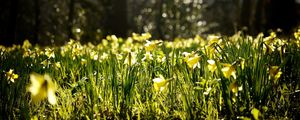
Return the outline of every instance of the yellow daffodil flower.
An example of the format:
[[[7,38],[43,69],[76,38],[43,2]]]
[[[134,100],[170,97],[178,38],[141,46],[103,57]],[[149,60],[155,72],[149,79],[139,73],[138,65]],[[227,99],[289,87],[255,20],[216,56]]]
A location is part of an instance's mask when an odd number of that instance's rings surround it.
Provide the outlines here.
[[[165,79],[161,74],[160,77],[156,78],[153,79],[154,84],[154,88],[156,91],[160,91],[160,92],[164,90],[167,85],[169,81],[170,80],[165,80]]]
[[[276,34],[275,32],[271,32],[270,35],[270,36],[264,38],[263,41],[265,43],[268,45],[273,44],[277,35]]]
[[[87,64],[87,60],[83,58],[82,58],[80,63],[82,64],[80,65],[86,65]]]
[[[31,94],[31,99],[32,97],[33,102],[39,102],[47,97],[48,97],[48,99],[49,103],[53,105],[56,104],[56,97],[55,92],[56,88],[54,83],[53,83],[51,78],[48,74],[42,75],[36,73],[32,73],[31,75],[30,73],[30,78],[31,84],[28,89]]]
[[[279,67],[280,66],[271,66],[269,69],[270,80],[271,79],[272,79],[276,82],[280,77],[282,73],[282,72]]]
[[[153,51],[157,46],[158,45],[163,42],[161,41],[146,41],[146,45],[145,43],[144,47],[147,52]]]
[[[143,33],[140,35],[136,33],[132,33],[132,38],[137,41],[144,41],[150,39],[152,37],[150,33],[146,32],[148,33]]]
[[[188,59],[187,63],[189,67],[190,68],[191,68],[195,69],[196,67],[199,63],[198,63],[200,59],[200,58],[201,57],[196,54],[195,56]]]
[[[28,57],[35,58],[36,57],[36,53],[35,55],[34,52],[32,50],[28,49],[24,49],[23,56],[24,57]]]
[[[11,69],[7,72],[6,71],[6,75],[7,79],[14,83],[16,78],[17,80],[19,76],[17,75],[19,74],[15,74],[13,71],[15,70]]]
[[[214,72],[215,71],[217,67],[214,60],[207,60],[208,64],[208,69],[210,72]]]
[[[202,36],[196,35],[193,40],[194,41],[197,43],[199,43],[201,47],[204,47],[207,43],[208,42],[201,37]]]
[[[93,51],[90,53],[90,58],[93,60],[98,60],[98,56],[97,52]]]
[[[255,108],[254,107],[251,111],[251,115],[252,113],[253,117],[255,120],[259,120],[259,116],[261,116],[261,114],[259,110]]]
[[[164,51],[158,51],[156,55],[156,58],[157,62],[158,62],[160,63],[165,62],[166,58],[164,53],[162,52]]]
[[[229,86],[229,88],[235,95],[238,91],[238,85],[236,81],[232,82]]]
[[[115,35],[111,35],[111,40],[115,42],[119,41],[118,40],[117,36]]]
[[[61,63],[59,62],[57,62],[54,64],[55,68],[61,68]]]
[[[49,58],[55,58],[55,54],[53,49],[47,48],[45,50],[45,55]]]
[[[146,51],[149,52],[147,51],[152,51],[156,46],[157,45],[153,42],[147,41],[147,42],[144,46]]]
[[[268,44],[264,44],[263,46],[263,50],[265,54],[266,53],[270,54],[275,51],[275,46],[273,44],[269,44],[268,46]]]
[[[147,52],[144,54],[144,58],[141,60],[144,61],[149,60],[153,60],[152,54],[149,52]]]
[[[221,70],[223,73],[224,77],[229,79],[231,77],[229,76],[233,76],[234,79],[236,79],[236,71],[233,65],[229,64],[224,64],[225,68],[224,66]]]
[[[146,40],[147,39],[149,39],[153,36],[151,34],[147,32],[148,33],[143,33],[141,34],[142,38]]]
[[[294,33],[294,37],[298,40],[300,40],[300,29],[298,29],[297,32]]]
[[[23,43],[22,47],[24,50],[28,49],[32,47],[32,45],[27,38]]]
[[[201,50],[205,53],[206,53],[207,56],[212,59],[214,55],[215,56],[216,55],[216,51],[214,47],[212,46],[206,45],[208,46],[206,46]]]
[[[104,39],[102,41],[102,45],[105,47],[107,47],[109,43],[108,40]]]
[[[194,51],[192,53],[184,52],[181,54],[185,57],[184,58],[185,63],[189,58],[190,57],[194,55],[195,54]]]
[[[187,63],[188,67],[193,69],[197,67],[198,64],[199,66],[199,63],[198,63],[200,59],[200,55],[199,57],[198,54],[194,53],[195,52],[189,53],[185,52],[181,54],[185,55],[184,56],[184,61]]]
[[[222,39],[220,39],[220,36],[213,35],[209,35],[207,38],[208,40],[208,44],[209,46],[214,44],[215,43],[220,44],[222,41]]]
[[[48,59],[46,59],[40,63],[41,65],[42,63],[43,67],[49,66],[51,63]]]
[[[104,52],[100,58],[101,60],[105,60],[108,59],[109,55],[108,54]]]

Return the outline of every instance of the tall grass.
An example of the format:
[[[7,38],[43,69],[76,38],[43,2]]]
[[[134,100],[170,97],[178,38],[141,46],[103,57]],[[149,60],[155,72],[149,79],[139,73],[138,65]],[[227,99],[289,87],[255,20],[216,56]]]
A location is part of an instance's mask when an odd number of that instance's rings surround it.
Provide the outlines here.
[[[2,119],[32,119],[36,118],[43,119],[220,119],[224,118],[235,119],[261,119],[298,118],[300,106],[296,104],[300,101],[299,94],[300,40],[297,32],[288,39],[278,38],[275,33],[265,36],[261,34],[254,37],[239,32],[229,37],[211,35],[205,39],[199,36],[186,39],[176,39],[172,42],[155,40],[151,40],[151,34],[135,34],[131,37],[125,39],[109,36],[98,45],[88,44],[81,45],[79,41],[70,40],[66,45],[59,47],[41,47],[37,45],[32,46],[28,41],[24,41],[23,45],[15,45],[11,47],[0,46],[1,96],[0,102]],[[57,101],[53,106],[46,99],[38,102],[33,102],[28,87],[31,83],[30,73],[49,74],[57,87],[55,92]],[[10,76],[10,68],[18,77],[13,81]],[[162,83],[155,83],[154,79],[162,80]]]

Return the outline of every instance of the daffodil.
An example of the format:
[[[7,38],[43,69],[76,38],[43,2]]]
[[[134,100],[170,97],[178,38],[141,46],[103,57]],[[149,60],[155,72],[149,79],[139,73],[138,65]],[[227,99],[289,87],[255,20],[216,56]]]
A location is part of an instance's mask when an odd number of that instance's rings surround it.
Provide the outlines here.
[[[280,66],[271,66],[269,69],[270,80],[271,79],[272,79],[276,82],[280,77],[282,73],[282,72],[279,67]]]
[[[146,32],[148,33],[143,33],[140,35],[136,33],[132,33],[132,38],[135,40],[140,41],[144,41],[150,39],[152,37],[150,33]]]
[[[24,50],[28,49],[32,47],[32,45],[27,38],[23,43],[22,47]]]
[[[182,54],[184,57],[184,61],[187,61],[189,58],[190,57],[195,54],[194,52],[190,53],[186,52],[183,52]]]
[[[144,46],[146,51],[152,51],[156,46],[157,45],[153,42],[147,41],[147,42]]]
[[[144,46],[144,47],[147,52],[152,51],[158,46],[156,45],[158,45],[163,41],[149,41],[147,40],[145,45]]]
[[[54,64],[55,68],[61,68],[61,63],[59,62],[57,62]]]
[[[209,89],[208,87],[204,93],[203,92],[204,95],[208,95],[212,89],[210,86]]]
[[[14,73],[13,71],[15,70],[11,69],[7,72],[6,71],[6,75],[7,79],[14,83],[16,78],[17,80],[19,76],[19,75]]]
[[[87,64],[87,60],[83,58],[82,58],[80,63],[82,64],[80,65],[86,65]]]
[[[109,43],[108,40],[104,39],[102,41],[102,45],[105,47],[107,47]]]
[[[101,60],[105,60],[108,59],[109,55],[108,54],[104,52],[100,58]]]
[[[205,54],[206,52],[206,55],[210,58],[214,58],[212,57],[216,55],[216,51],[214,47],[209,45],[205,46],[202,50]]]
[[[273,32],[270,34],[271,35],[263,39],[263,44],[264,42],[263,48],[264,52],[270,54],[275,51],[275,46],[273,45],[277,42],[275,41],[282,41],[280,39],[276,38],[276,34],[277,33]]]
[[[164,62],[165,62],[166,58],[164,53],[162,51],[158,51],[156,55],[156,58],[157,62],[161,63]]]
[[[128,54],[124,62],[124,63],[129,65],[129,66],[133,65],[137,62],[136,57],[136,53],[134,52],[128,52]]]
[[[258,109],[254,108],[251,110],[251,114],[252,114],[254,119],[257,120],[259,120],[259,118],[261,115],[260,111]]]
[[[36,73],[32,73],[31,75],[30,73],[30,78],[31,84],[28,89],[28,90],[31,94],[31,97],[34,103],[39,102],[46,98],[48,98],[49,103],[53,105],[56,104],[56,97],[55,93],[56,89],[55,85],[52,81],[51,77],[48,74],[42,75]]]
[[[118,40],[117,36],[115,35],[111,35],[111,40],[115,42],[119,41]]]
[[[45,50],[45,55],[49,58],[55,58],[55,54],[53,49],[47,48]]]
[[[200,55],[199,57],[196,53],[196,55],[188,59],[187,63],[189,67],[190,68],[191,68],[195,69],[198,64],[199,66],[199,63],[198,63],[200,59]]]
[[[144,54],[144,58],[141,60],[144,61],[149,60],[153,60],[152,54],[149,52],[147,52]]]
[[[215,71],[217,67],[214,60],[207,60],[208,64],[208,69],[210,72],[214,72]]]
[[[215,43],[220,44],[222,41],[222,39],[220,39],[220,36],[212,35],[210,35],[206,38],[208,39],[208,44],[209,46],[215,44]]]
[[[198,63],[200,59],[200,56],[197,56],[199,55],[193,52],[191,53],[184,52],[183,55],[185,56],[184,59],[188,66],[188,67],[193,69],[197,67],[198,64],[199,66],[199,63]]]
[[[271,31],[270,36],[264,38],[263,41],[265,44],[269,45],[274,43],[276,38],[276,33],[275,32],[272,32]]]
[[[202,36],[196,35],[193,40],[194,41],[197,43],[199,43],[201,47],[204,47],[207,43],[208,42],[201,37]]]
[[[165,80],[165,79],[161,74],[160,77],[156,78],[153,79],[154,84],[152,85],[154,85],[154,89],[157,91],[161,91],[160,92],[164,90],[166,87],[169,81],[170,80]]]
[[[270,54],[275,51],[275,46],[272,44],[265,44],[264,43],[263,48],[264,53],[266,53]]]
[[[73,48],[71,48],[72,52],[71,50],[72,54],[72,57],[74,61],[77,56],[81,56],[83,53],[83,51],[84,47],[78,42],[74,43],[71,47]]]
[[[295,44],[296,45],[298,46],[296,47],[300,47],[300,38],[292,42]],[[300,33],[299,32],[299,34],[300,34]]]
[[[147,32],[148,33],[142,33],[141,35],[142,39],[146,40],[151,38],[153,36],[151,34]]]
[[[300,40],[300,29],[298,29],[297,32],[294,33],[294,37],[298,40]]]
[[[221,70],[223,73],[224,77],[229,79],[231,77],[229,76],[233,76],[234,79],[236,79],[236,71],[234,66],[230,64],[224,64],[225,68],[224,66]]]
[[[238,85],[236,81],[232,82],[229,86],[229,88],[235,95],[238,91]]]
[[[33,53],[35,52],[29,49],[24,49],[23,56],[24,57],[28,57],[35,58],[36,56],[34,55],[37,55]]]
[[[46,67],[50,65],[52,63],[47,59],[46,59],[39,64],[42,64],[44,68],[45,67]]]
[[[98,60],[98,56],[97,52],[93,51],[90,53],[90,58],[93,60]]]

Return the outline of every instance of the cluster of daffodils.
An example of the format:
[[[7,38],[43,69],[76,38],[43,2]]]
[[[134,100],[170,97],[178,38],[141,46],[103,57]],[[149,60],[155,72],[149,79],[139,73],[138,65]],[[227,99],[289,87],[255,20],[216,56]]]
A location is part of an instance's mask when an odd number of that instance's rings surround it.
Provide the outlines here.
[[[132,36],[125,39],[112,35],[108,36],[101,41],[101,43],[94,45],[90,43],[84,45],[75,40],[71,40],[61,47],[56,47],[52,48],[48,47],[44,48],[32,45],[28,40],[24,41],[23,45],[16,45],[9,47],[0,46],[0,50],[1,54],[8,53],[19,50],[23,52],[23,58],[30,58],[44,68],[50,69],[53,67],[57,70],[63,68],[65,60],[79,61],[80,65],[83,67],[87,66],[92,61],[102,63],[109,62],[110,58],[116,57],[119,63],[125,64],[128,66],[138,66],[144,68],[147,63],[155,63],[155,65],[166,65],[168,63],[185,65],[190,70],[196,70],[202,67],[211,75],[209,79],[217,79],[224,78],[231,81],[230,90],[235,93],[240,89],[236,82],[232,82],[239,78],[238,69],[239,66],[242,71],[246,67],[252,67],[244,64],[248,59],[236,56],[234,52],[230,51],[229,46],[238,50],[242,49],[240,41],[241,37],[239,34],[228,38],[216,35],[210,35],[206,38],[197,35],[193,38],[184,39],[182,38],[177,38],[172,41],[151,40],[151,33],[145,33],[141,34],[133,33]],[[246,43],[250,44],[251,47],[249,51],[254,51],[260,48],[263,52],[262,54],[270,55],[276,51],[280,52],[280,57],[283,58],[287,50],[287,46],[291,46],[295,45],[300,49],[300,31],[297,31],[294,35],[295,39],[291,41],[278,38],[275,32],[271,32],[270,36],[264,37],[263,33],[254,38],[246,35]],[[55,85],[48,74],[42,75],[32,73],[30,76],[31,85],[28,89],[32,96],[32,100],[36,102],[46,98],[52,104],[56,104]],[[159,92],[165,90],[170,80],[167,80],[161,75],[153,80],[154,90]],[[279,66],[270,66],[267,72],[270,80],[278,81],[280,77],[283,73]],[[11,68],[5,75],[10,82],[14,83],[19,76]],[[209,94],[212,88],[207,88],[204,94]]]

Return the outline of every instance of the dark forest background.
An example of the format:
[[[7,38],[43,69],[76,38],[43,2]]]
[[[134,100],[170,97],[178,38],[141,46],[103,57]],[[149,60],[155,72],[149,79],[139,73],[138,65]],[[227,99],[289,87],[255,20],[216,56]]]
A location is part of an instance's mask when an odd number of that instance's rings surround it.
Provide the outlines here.
[[[120,37],[124,37],[131,36],[131,32],[141,33],[146,32],[150,32],[155,39],[171,40],[176,37],[192,37],[198,34],[204,35],[212,33],[218,33],[226,35],[231,35],[239,30],[243,30],[249,34],[254,35],[260,32],[267,32],[271,29],[275,30],[278,28],[282,29],[283,33],[289,34],[298,26],[300,13],[300,0],[7,0],[0,3],[0,44],[9,45],[22,43],[25,39],[29,39],[33,43],[44,45],[54,44],[59,45],[63,44],[71,38],[84,42],[88,42],[99,43],[101,39],[107,35],[114,34]]]

